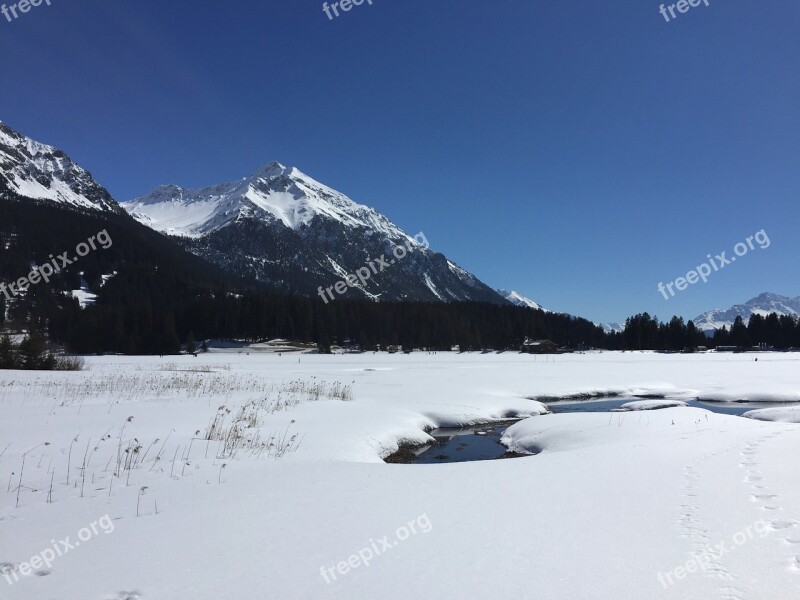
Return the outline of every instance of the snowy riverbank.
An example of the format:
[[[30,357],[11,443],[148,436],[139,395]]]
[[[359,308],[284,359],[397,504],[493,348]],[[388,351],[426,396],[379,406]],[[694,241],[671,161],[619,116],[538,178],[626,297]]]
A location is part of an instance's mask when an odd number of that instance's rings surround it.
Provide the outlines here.
[[[764,422],[684,407],[622,413],[540,415],[545,406],[529,399],[616,391],[676,399],[737,397],[756,392],[766,398],[792,398],[800,392],[800,355],[704,355],[690,356],[637,353],[601,353],[544,358],[515,354],[307,355],[219,354],[175,358],[94,357],[83,373],[0,373],[0,479],[7,488],[0,498],[0,560],[8,577],[0,576],[0,597],[18,600],[319,599],[435,597],[453,600],[510,597],[552,599],[788,599],[800,596],[800,472],[788,457],[800,454],[800,430],[796,424]],[[530,415],[507,431],[504,440],[515,451],[543,450],[531,458],[441,465],[387,465],[380,460],[402,444],[430,441],[427,430]],[[107,514],[114,524],[25,577],[19,567],[68,535],[73,541]],[[726,543],[689,574],[693,553]]]

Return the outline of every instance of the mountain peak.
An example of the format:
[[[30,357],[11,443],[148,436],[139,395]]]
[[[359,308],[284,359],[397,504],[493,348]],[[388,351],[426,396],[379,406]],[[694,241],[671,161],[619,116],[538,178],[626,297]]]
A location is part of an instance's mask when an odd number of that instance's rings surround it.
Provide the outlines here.
[[[777,294],[772,293],[768,292],[764,292],[749,301],[745,304],[758,304],[766,302],[783,302],[790,301],[791,298]]]
[[[270,162],[248,177],[231,182],[214,185],[199,189],[185,189],[178,186],[162,186],[148,194],[123,203],[123,208],[140,221],[166,234],[192,238],[199,238],[243,220],[265,224],[280,222],[287,228],[297,232],[308,226],[317,218],[330,222],[334,221],[351,228],[376,229],[394,238],[408,238],[398,228],[377,212],[322,184],[293,167],[288,167],[278,162]]]
[[[297,170],[293,167],[288,167],[277,161],[273,161],[258,169],[253,175],[254,178],[265,178],[269,179],[293,174]]]

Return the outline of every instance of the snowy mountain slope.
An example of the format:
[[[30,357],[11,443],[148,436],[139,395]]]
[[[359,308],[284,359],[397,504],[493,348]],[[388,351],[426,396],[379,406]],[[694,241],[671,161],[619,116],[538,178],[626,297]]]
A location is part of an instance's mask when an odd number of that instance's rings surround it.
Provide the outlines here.
[[[541,310],[545,312],[553,312],[543,307],[534,301],[524,296],[518,292],[499,288],[495,290],[509,302],[517,306],[526,307]],[[617,333],[624,331],[624,326],[617,323],[598,323],[597,325],[602,328],[606,334]]]
[[[550,312],[534,301],[524,296],[518,292],[502,289],[496,289],[497,292],[508,301],[517,306],[525,307],[542,310],[546,312]]]
[[[122,214],[122,210],[106,190],[93,179],[90,173],[76,164],[63,152],[51,146],[37,142],[22,135],[0,121],[0,192],[12,193],[30,199],[47,201],[74,208]]]
[[[625,330],[625,326],[615,322],[605,323],[600,324],[605,333],[609,334],[612,333],[619,333]]]
[[[792,298],[770,293],[764,293],[743,304],[739,304],[727,309],[715,309],[697,316],[693,321],[699,330],[711,332],[724,326],[730,329],[737,316],[741,316],[746,324],[751,316],[755,314],[766,316],[772,313],[776,313],[780,316],[785,315],[800,316],[800,297]]]
[[[121,204],[140,223],[181,240],[190,251],[240,276],[256,279],[283,290],[312,296],[382,256],[392,258],[391,252],[400,245],[411,248],[407,256],[393,261],[391,266],[348,289],[348,296],[384,300],[451,301],[474,300],[504,303],[503,299],[468,272],[413,238],[372,208],[355,202],[343,194],[315,180],[297,169],[273,162],[240,180],[199,189],[187,189],[174,185],[161,186],[149,194]]]
[[[382,215],[370,208],[356,203],[344,195],[309,177],[296,169],[273,162],[260,169],[249,177],[235,182],[217,185],[202,189],[186,189],[173,185],[162,186],[145,196],[121,204],[129,213],[142,222],[168,235],[199,238],[243,219],[256,218],[272,223],[280,223],[285,227],[296,231],[309,226],[316,216],[323,217],[347,226],[367,228],[388,236],[403,238],[405,234]]]

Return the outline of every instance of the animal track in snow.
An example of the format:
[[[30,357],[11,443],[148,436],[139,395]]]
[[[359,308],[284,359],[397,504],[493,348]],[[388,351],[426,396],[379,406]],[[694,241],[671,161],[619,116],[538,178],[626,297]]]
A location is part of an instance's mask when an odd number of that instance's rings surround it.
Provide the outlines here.
[[[108,600],[142,600],[142,592],[133,590],[135,591],[123,591],[119,592],[116,596],[110,597],[109,596]]]
[[[774,530],[781,530],[791,528],[797,526],[798,523],[796,521],[786,520],[774,520],[769,523],[770,527]]]
[[[788,537],[784,538],[784,541],[788,544],[792,544],[792,545],[796,544],[800,544],[800,536],[796,537],[789,536],[791,537]]]

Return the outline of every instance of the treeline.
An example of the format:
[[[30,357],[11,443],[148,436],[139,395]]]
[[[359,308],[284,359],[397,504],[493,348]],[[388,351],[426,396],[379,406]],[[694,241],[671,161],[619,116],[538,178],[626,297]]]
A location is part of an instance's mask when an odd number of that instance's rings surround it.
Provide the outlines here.
[[[765,317],[757,314],[752,315],[746,326],[742,317],[737,317],[729,332],[726,328],[716,331],[713,340],[714,346],[734,346],[744,348],[760,345],[766,345],[779,349],[800,348],[800,319],[787,315],[780,316],[775,312]]]
[[[800,320],[794,316],[771,314],[767,318],[757,314],[752,316],[746,326],[742,317],[737,317],[730,330],[724,327],[716,331],[712,337],[707,337],[702,331],[698,330],[692,321],[685,323],[681,317],[674,317],[667,323],[659,322],[657,317],[651,317],[647,312],[627,318],[624,331],[619,335],[622,339],[621,349],[640,350],[691,351],[703,346],[714,348],[721,346],[730,346],[746,349],[761,345],[778,349],[800,348]],[[617,342],[611,345],[620,348]]]
[[[327,304],[318,299],[255,292],[233,293],[223,288],[200,290],[181,280],[142,265],[128,265],[100,288],[97,303],[82,309],[76,300],[51,285],[33,286],[23,298],[15,299],[6,312],[6,302],[0,296],[0,328],[7,313],[11,330],[38,329],[73,353],[169,354],[179,352],[187,343],[208,339],[236,339],[253,341],[281,338],[317,344],[324,348],[350,340],[367,349],[388,345],[446,350],[457,344],[464,350],[496,349],[518,350],[525,339],[549,339],[563,346],[574,348],[590,347],[614,350],[653,350],[680,351],[720,345],[748,348],[762,343],[780,349],[800,346],[800,327],[795,317],[754,316],[747,325],[739,318],[730,331],[722,329],[711,338],[677,316],[665,324],[645,313],[628,318],[624,332],[608,334],[586,319],[525,308],[484,303],[378,303],[367,301],[338,300]]]
[[[189,341],[215,338],[253,340],[283,338],[327,346],[351,339],[365,348],[393,345],[447,349],[456,344],[465,349],[518,348],[526,337],[548,338],[565,345],[603,346],[607,340],[603,330],[585,319],[487,303],[379,303],[339,299],[326,305],[321,299],[281,295],[233,278],[181,249],[175,242],[123,216],[66,210],[44,203],[16,198],[0,188],[0,281],[13,281],[29,272],[32,264],[44,264],[52,253],[74,250],[75,244],[105,229],[114,243],[110,248],[93,252],[53,277],[49,283],[31,286],[24,295],[7,301],[0,293],[0,327],[19,331],[37,329],[73,353],[167,354],[177,352]],[[84,308],[68,293],[83,287],[97,295],[96,304]]]
[[[568,348],[592,347],[613,350],[638,350],[691,351],[699,347],[734,346],[745,348],[763,344],[779,349],[800,347],[800,326],[796,317],[755,315],[746,326],[740,317],[729,331],[723,328],[710,339],[691,322],[675,316],[666,324],[644,312],[627,319],[624,332],[607,334],[601,328],[584,319],[520,307],[471,302],[459,303],[382,303],[340,300],[326,304],[318,299],[261,293],[238,294],[222,291],[183,293],[184,289],[155,282],[146,271],[129,270],[126,277],[108,281],[95,305],[81,309],[76,300],[62,295],[48,295],[48,286],[33,291],[23,302],[14,303],[15,329],[39,329],[74,353],[172,354],[180,351],[185,344],[207,339],[235,339],[251,341],[280,338],[318,344],[324,348],[350,340],[367,349],[397,345],[444,350],[458,344],[463,350],[518,349],[526,338],[551,340]],[[0,326],[5,307],[0,299]]]
[[[526,337],[551,339],[568,346],[603,346],[606,339],[603,330],[585,319],[510,306],[500,306],[487,303],[380,303],[342,300],[325,304],[317,299],[264,294],[215,294],[155,304],[143,302],[109,305],[100,304],[83,309],[71,305],[51,315],[46,324],[52,338],[64,342],[73,353],[169,354],[178,351],[183,343],[207,339],[236,339],[252,341],[280,338],[318,344],[324,348],[350,340],[367,349],[392,345],[445,350],[457,345],[466,350],[495,349],[518,349]]]
[[[590,347],[617,350],[684,350],[704,346],[731,345],[745,348],[763,343],[776,348],[800,347],[800,328],[795,317],[755,316],[747,325],[740,318],[730,331],[721,330],[710,340],[691,323],[675,317],[665,324],[645,313],[628,318],[624,332],[608,334],[586,319],[514,306],[478,302],[448,303],[375,302],[339,299],[327,304],[316,298],[281,295],[235,279],[178,247],[174,242],[124,216],[65,210],[29,200],[19,201],[0,188],[0,282],[13,282],[54,254],[75,249],[75,244],[105,229],[113,241],[111,248],[96,250],[43,283],[31,286],[23,295],[8,299],[0,292],[0,330],[37,331],[73,353],[171,354],[196,340],[219,339],[259,340],[281,338],[328,346],[351,340],[365,349],[393,345],[444,350],[456,345],[465,350],[517,350],[526,339],[549,339],[562,346],[574,348]],[[44,368],[27,342],[5,353],[24,368]],[[97,295],[96,304],[83,308],[68,292],[84,287]]]
[[[82,370],[83,362],[81,358],[56,356],[47,350],[44,338],[35,330],[31,330],[18,345],[14,344],[7,332],[0,337],[0,369],[39,370]]]
[[[100,247],[50,277],[50,281],[32,285],[23,296],[13,297],[9,290],[0,292],[0,327],[6,318],[12,325],[26,322],[31,319],[41,323],[62,311],[79,306],[67,293],[85,288],[101,296],[101,301],[107,305],[173,302],[173,298],[186,297],[204,290],[249,289],[243,283],[228,276],[215,267],[180,249],[169,239],[135,221],[126,215],[68,210],[43,202],[4,196],[0,189],[0,283],[14,282],[30,273],[33,264],[43,265],[65,251],[70,258],[76,256],[75,246],[104,229],[113,243],[106,249]]]

